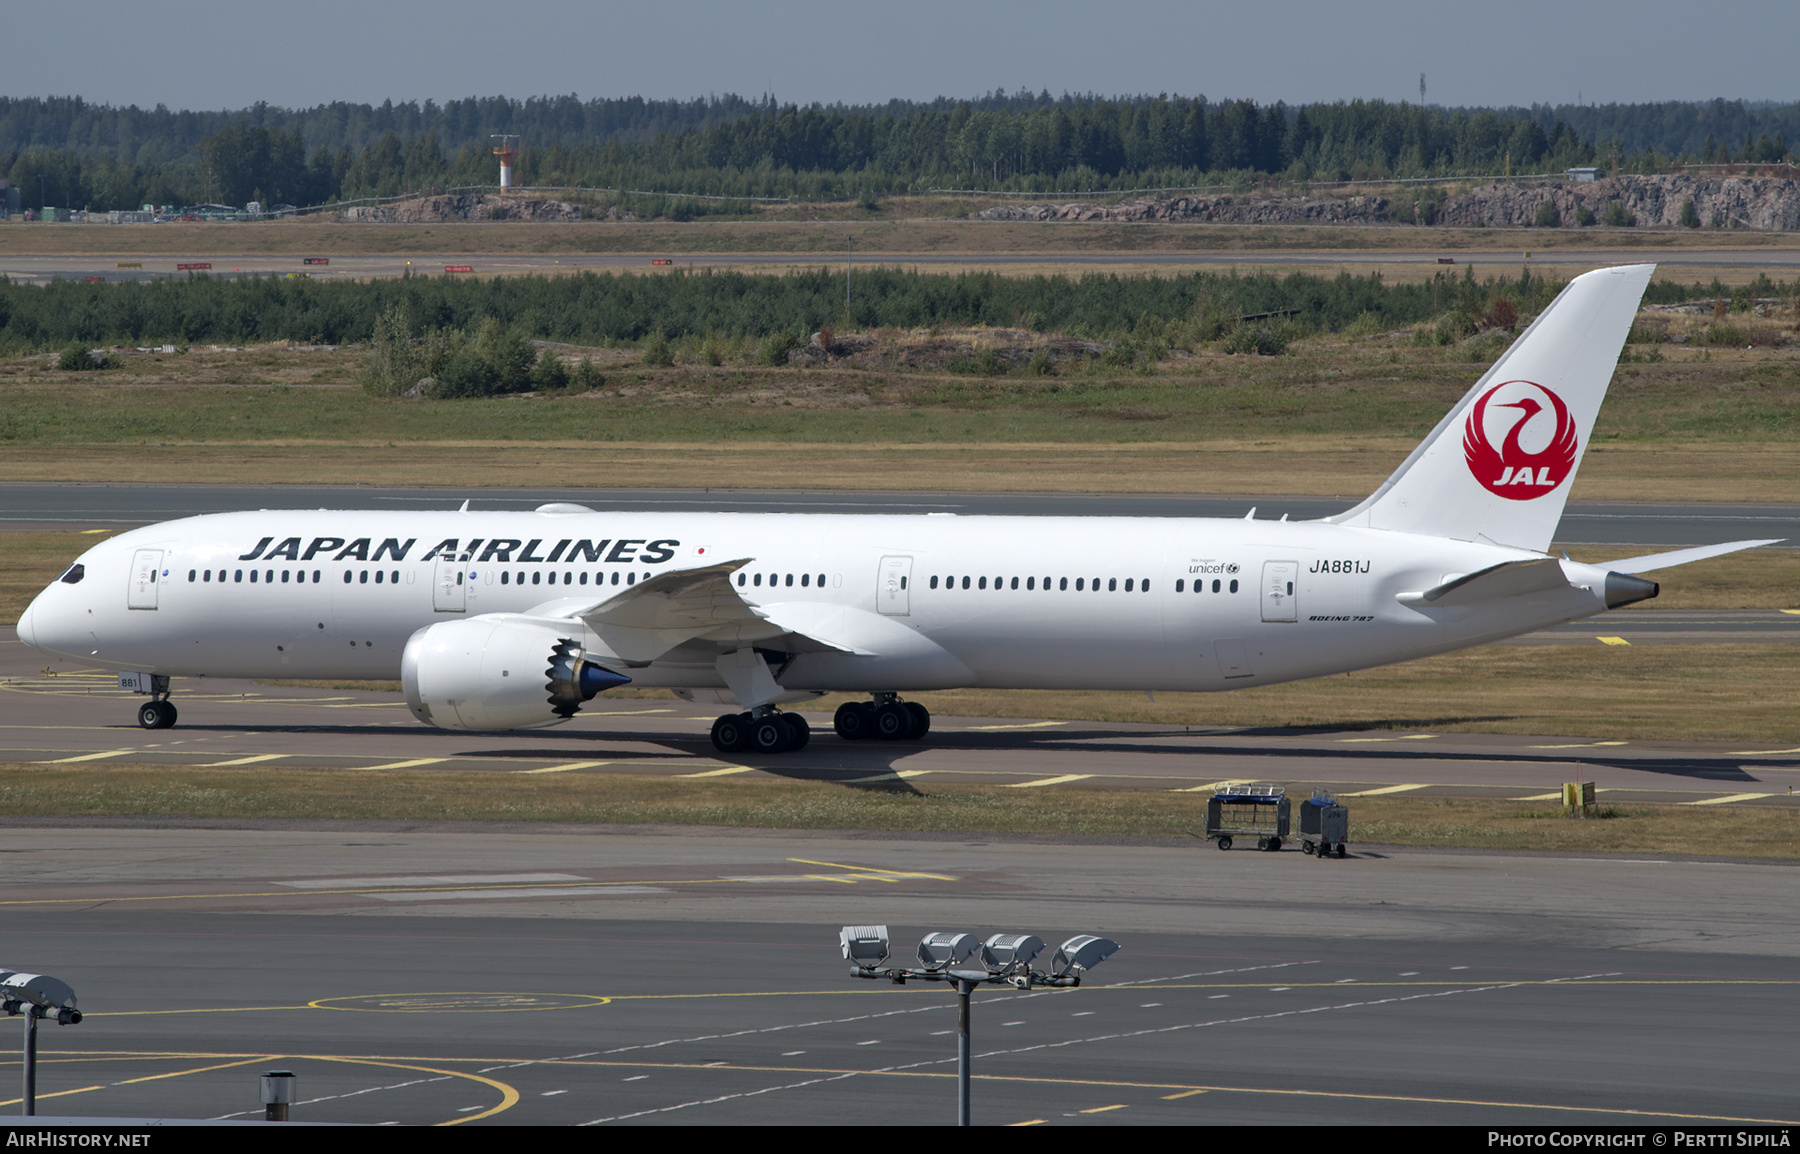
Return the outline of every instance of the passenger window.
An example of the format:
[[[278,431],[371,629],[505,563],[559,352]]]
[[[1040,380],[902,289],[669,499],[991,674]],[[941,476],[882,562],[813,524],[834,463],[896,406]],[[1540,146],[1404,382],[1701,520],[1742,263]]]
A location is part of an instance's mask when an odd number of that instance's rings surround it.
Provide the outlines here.
[[[611,584],[617,586],[620,582],[620,574],[616,571],[611,574]]]
[[[1019,587],[1019,580],[1017,577],[1013,577],[1010,582],[1010,588],[1016,591]]]
[[[1229,582],[1229,591],[1234,594],[1239,591],[1239,584],[1238,580],[1234,579]]]
[[[929,584],[929,588],[934,590],[938,588],[939,584],[939,577],[935,575],[930,578]]]
[[[351,571],[345,570],[343,580],[346,585],[352,583],[353,577]]]
[[[759,588],[762,584],[763,577],[760,573],[753,576],[754,578],[753,584]]]
[[[825,584],[825,575],[822,573],[817,575],[817,585],[822,588]]]
[[[541,571],[534,571],[532,574],[532,584],[537,585],[541,583],[541,578],[542,576]]]
[[[801,574],[801,587],[809,587],[811,574]]]
[[[1140,591],[1147,593],[1150,589],[1150,582],[1146,579],[1141,582]]]
[[[977,585],[978,589],[985,590],[987,587],[988,579],[984,576],[979,578]]]
[[[794,575],[790,573],[785,576],[785,586],[792,587],[794,583]],[[904,589],[904,577],[902,580],[902,586]]]
[[[502,571],[500,575],[501,583],[503,585],[509,584],[509,573]]]
[[[961,580],[961,589],[968,590],[971,586],[971,578],[965,575]]]
[[[209,583],[211,580],[211,571],[210,569],[203,571],[202,583]]]
[[[579,584],[583,586],[587,585],[588,581],[588,575],[584,570],[580,576]]]
[[[901,578],[901,590],[907,590],[909,578],[903,575]],[[791,585],[791,577],[789,582]]]
[[[359,583],[368,583],[369,576],[369,572],[365,570],[366,571],[360,571],[359,576]]]
[[[741,587],[746,585],[747,579],[746,575],[740,572],[737,576],[737,584]]]
[[[265,571],[265,583],[273,583],[274,579],[274,572],[271,568],[270,570]]]
[[[1221,582],[1217,579],[1213,579],[1211,586],[1212,593],[1219,593],[1221,590]]]
[[[1068,580],[1066,577],[1060,579],[1059,586],[1059,591],[1066,591],[1068,587]]]
[[[1118,583],[1116,578],[1108,580],[1108,591],[1117,591]],[[1129,581],[1128,583],[1127,591],[1129,591]]]
[[[464,581],[464,574],[459,570],[456,575],[456,582],[458,585],[462,585]]]
[[[374,575],[376,584],[382,584],[384,580],[384,575],[382,571],[377,570]]]
[[[522,570],[516,573],[516,583],[521,585],[525,584],[525,574]]]
[[[250,573],[250,583],[257,583],[258,579],[258,575],[257,571],[253,570]]]
[[[303,570],[299,570],[294,573],[295,581],[299,583],[305,583],[306,579],[306,572]]]
[[[1075,587],[1077,591],[1084,591],[1085,579],[1081,579],[1077,578]]]
[[[290,571],[284,569],[281,573],[281,579],[282,583],[288,583],[290,579]]]
[[[188,581],[191,583],[195,582],[197,578],[197,571],[190,568],[188,575]]]
[[[1185,583],[1185,579],[1177,579],[1176,590],[1177,593],[1184,592]]]
[[[321,578],[321,571],[315,569],[312,573],[312,581],[315,583],[319,582]]]
[[[635,572],[627,573],[627,585],[635,585],[637,575]]]

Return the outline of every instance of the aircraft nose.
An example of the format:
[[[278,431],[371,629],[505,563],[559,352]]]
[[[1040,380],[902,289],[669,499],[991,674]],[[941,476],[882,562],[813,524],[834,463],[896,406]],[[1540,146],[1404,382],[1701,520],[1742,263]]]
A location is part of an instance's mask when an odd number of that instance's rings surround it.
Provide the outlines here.
[[[15,629],[20,640],[29,647],[36,648],[33,620],[35,604],[27,607],[17,622]]]

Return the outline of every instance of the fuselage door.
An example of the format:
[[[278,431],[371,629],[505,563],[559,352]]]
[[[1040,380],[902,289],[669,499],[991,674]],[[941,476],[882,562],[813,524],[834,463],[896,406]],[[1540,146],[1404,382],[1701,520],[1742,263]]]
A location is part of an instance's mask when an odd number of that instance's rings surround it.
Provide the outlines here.
[[[1269,561],[1264,564],[1263,571],[1261,609],[1263,622],[1293,622],[1298,620],[1296,590],[1300,565],[1294,561]]]
[[[466,608],[467,587],[465,582],[468,575],[466,563],[454,557],[439,557],[436,562],[433,596],[434,611],[443,612],[464,612]]]
[[[913,559],[909,556],[886,556],[881,559],[878,581],[878,608],[882,615],[910,615],[909,597],[910,571]]]
[[[156,610],[158,606],[158,589],[161,579],[160,571],[164,551],[152,549],[136,550],[133,558],[128,591],[128,609]]]

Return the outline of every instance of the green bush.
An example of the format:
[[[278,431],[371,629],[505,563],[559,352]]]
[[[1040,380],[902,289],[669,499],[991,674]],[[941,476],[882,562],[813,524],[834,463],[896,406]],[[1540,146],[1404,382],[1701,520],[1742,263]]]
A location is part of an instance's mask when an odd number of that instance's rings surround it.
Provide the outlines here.
[[[537,359],[534,349],[519,331],[502,326],[495,317],[483,319],[473,340],[454,343],[446,352],[437,377],[436,395],[453,398],[499,395],[526,391],[532,387],[532,373]]]
[[[759,345],[757,355],[758,363],[773,367],[783,366],[787,363],[789,353],[800,345],[793,331],[777,331],[768,335]]]
[[[92,354],[84,342],[75,341],[69,343],[62,351],[58,359],[58,368],[65,371],[88,371],[108,368],[112,366],[111,358],[102,352],[98,357]]]
[[[1686,198],[1682,204],[1679,216],[1679,223],[1683,226],[1689,228],[1697,228],[1702,224],[1692,198]]]
[[[1222,347],[1227,353],[1253,355],[1274,356],[1286,354],[1291,337],[1287,326],[1277,326],[1264,323],[1244,323],[1239,325],[1225,339]]]
[[[1538,207],[1534,217],[1534,225],[1538,227],[1555,228],[1561,225],[1560,213],[1554,201],[1547,200]]]
[[[1048,351],[1040,349],[1028,362],[1025,367],[1026,373],[1031,376],[1044,377],[1052,374],[1054,366]]]
[[[383,311],[376,317],[373,334],[359,364],[358,377],[364,389],[377,396],[396,397],[402,395],[427,373],[421,371],[421,361],[411,346],[412,319],[403,308],[395,307]]]
[[[571,378],[569,387],[571,391],[585,392],[604,387],[607,380],[594,363],[591,356],[584,356],[577,366]]]
[[[667,366],[673,364],[674,358],[673,351],[667,338],[659,331],[653,334],[644,346],[643,362],[648,365]]]
[[[571,378],[559,355],[552,348],[542,350],[531,376],[533,390],[540,392],[559,392],[568,388]]]
[[[1620,201],[1615,200],[1609,203],[1604,216],[1604,223],[1610,227],[1634,227],[1637,222],[1635,216],[1629,213]]]
[[[1590,227],[1594,225],[1597,218],[1592,209],[1584,205],[1578,208],[1576,216],[1577,226],[1582,227]]]

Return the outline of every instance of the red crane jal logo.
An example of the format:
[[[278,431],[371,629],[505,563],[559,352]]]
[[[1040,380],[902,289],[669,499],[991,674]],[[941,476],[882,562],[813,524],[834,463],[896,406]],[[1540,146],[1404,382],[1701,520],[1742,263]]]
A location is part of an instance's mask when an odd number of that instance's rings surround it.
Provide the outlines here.
[[[1511,500],[1530,500],[1553,491],[1572,474],[1578,448],[1574,420],[1564,402],[1555,392],[1533,382],[1519,380],[1498,384],[1478,398],[1466,423],[1463,444],[1466,461],[1474,478],[1492,493]],[[1519,416],[1506,426],[1506,414],[1495,411],[1492,431],[1489,425],[1490,401],[1494,410],[1518,409]],[[1490,433],[1500,432],[1502,440],[1497,450]],[[1510,399],[1495,402],[1496,396],[1504,392]]]

